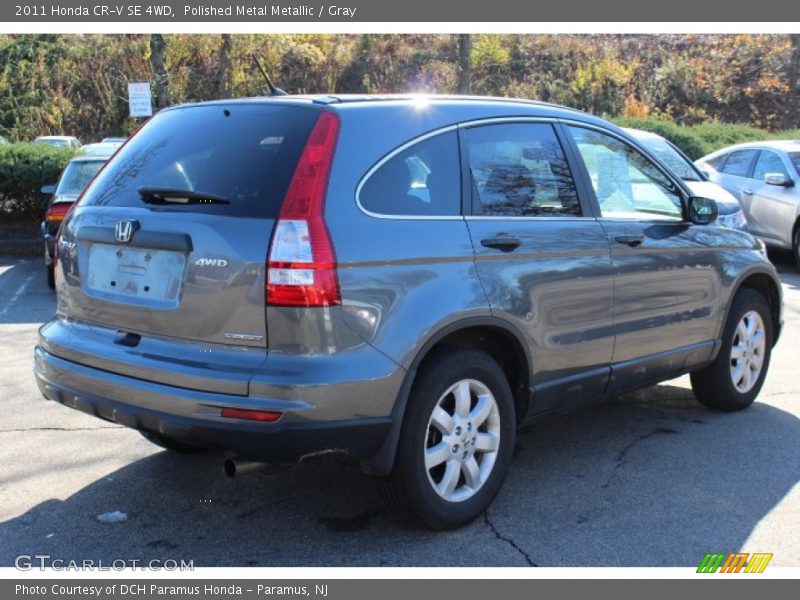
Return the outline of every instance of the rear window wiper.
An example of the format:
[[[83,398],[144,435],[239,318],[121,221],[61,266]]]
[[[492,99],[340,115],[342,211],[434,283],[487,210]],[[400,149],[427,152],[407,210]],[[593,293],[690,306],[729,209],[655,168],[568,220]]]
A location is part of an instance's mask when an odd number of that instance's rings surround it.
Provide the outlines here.
[[[144,187],[139,187],[138,192],[144,202],[151,204],[232,204],[230,199],[213,194],[204,192],[189,190],[170,188]]]

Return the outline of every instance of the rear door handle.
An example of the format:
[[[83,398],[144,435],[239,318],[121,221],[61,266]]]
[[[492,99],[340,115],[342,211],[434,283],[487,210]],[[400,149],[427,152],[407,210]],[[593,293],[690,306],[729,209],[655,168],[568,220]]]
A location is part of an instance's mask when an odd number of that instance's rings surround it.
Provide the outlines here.
[[[632,247],[636,247],[643,243],[645,239],[645,235],[620,235],[615,237],[615,241],[621,244],[626,244]]]
[[[753,191],[749,190],[750,189],[746,189],[742,192],[746,195],[751,196],[753,195]]]
[[[481,245],[490,248],[498,249],[504,252],[510,252],[514,250],[522,244],[522,241],[518,238],[507,235],[500,234],[494,237],[486,238],[481,240]]]

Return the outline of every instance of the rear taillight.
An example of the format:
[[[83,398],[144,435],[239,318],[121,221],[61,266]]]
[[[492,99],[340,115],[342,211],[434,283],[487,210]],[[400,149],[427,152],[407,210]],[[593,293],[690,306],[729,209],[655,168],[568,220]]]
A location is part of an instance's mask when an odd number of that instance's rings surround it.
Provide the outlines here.
[[[48,225],[48,231],[53,231],[51,227],[57,228],[64,219],[72,206],[72,203],[68,202],[59,202],[51,205],[47,210],[45,214],[45,220]]]
[[[331,112],[322,112],[311,133],[293,175],[276,224],[269,254],[266,293],[267,304],[275,306],[316,307],[338,305],[341,301],[336,270],[336,260],[333,246],[323,217],[325,196],[339,128],[339,118]]]

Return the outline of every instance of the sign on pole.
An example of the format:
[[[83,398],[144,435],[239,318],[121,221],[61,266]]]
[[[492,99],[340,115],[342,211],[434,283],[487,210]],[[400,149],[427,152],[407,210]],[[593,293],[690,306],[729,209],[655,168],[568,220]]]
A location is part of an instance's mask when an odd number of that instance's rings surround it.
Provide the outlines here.
[[[152,96],[149,82],[132,82],[128,84],[129,108],[131,117],[147,117],[152,116]]]

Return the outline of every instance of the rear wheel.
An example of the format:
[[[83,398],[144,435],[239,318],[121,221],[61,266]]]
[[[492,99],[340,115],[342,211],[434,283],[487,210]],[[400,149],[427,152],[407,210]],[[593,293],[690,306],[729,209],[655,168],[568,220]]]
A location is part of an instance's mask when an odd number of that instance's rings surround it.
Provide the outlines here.
[[[762,294],[750,289],[741,289],[734,299],[723,334],[722,346],[717,357],[709,366],[690,375],[695,397],[704,405],[717,410],[732,411],[744,409],[752,404],[762,387],[770,361],[773,336],[769,306]]]
[[[47,273],[47,282],[50,289],[55,289],[55,281],[54,264],[46,265]]]
[[[420,374],[413,387],[403,424],[393,470],[389,476],[378,481],[387,509],[405,519],[437,529],[454,528],[470,522],[487,509],[497,493],[508,470],[515,439],[515,411],[511,389],[504,373],[497,363],[485,353],[471,350],[457,350],[437,356]]]
[[[205,451],[205,447],[185,442],[156,433],[140,430],[139,433],[146,439],[152,443],[165,449],[175,452],[185,454],[190,454]]]

